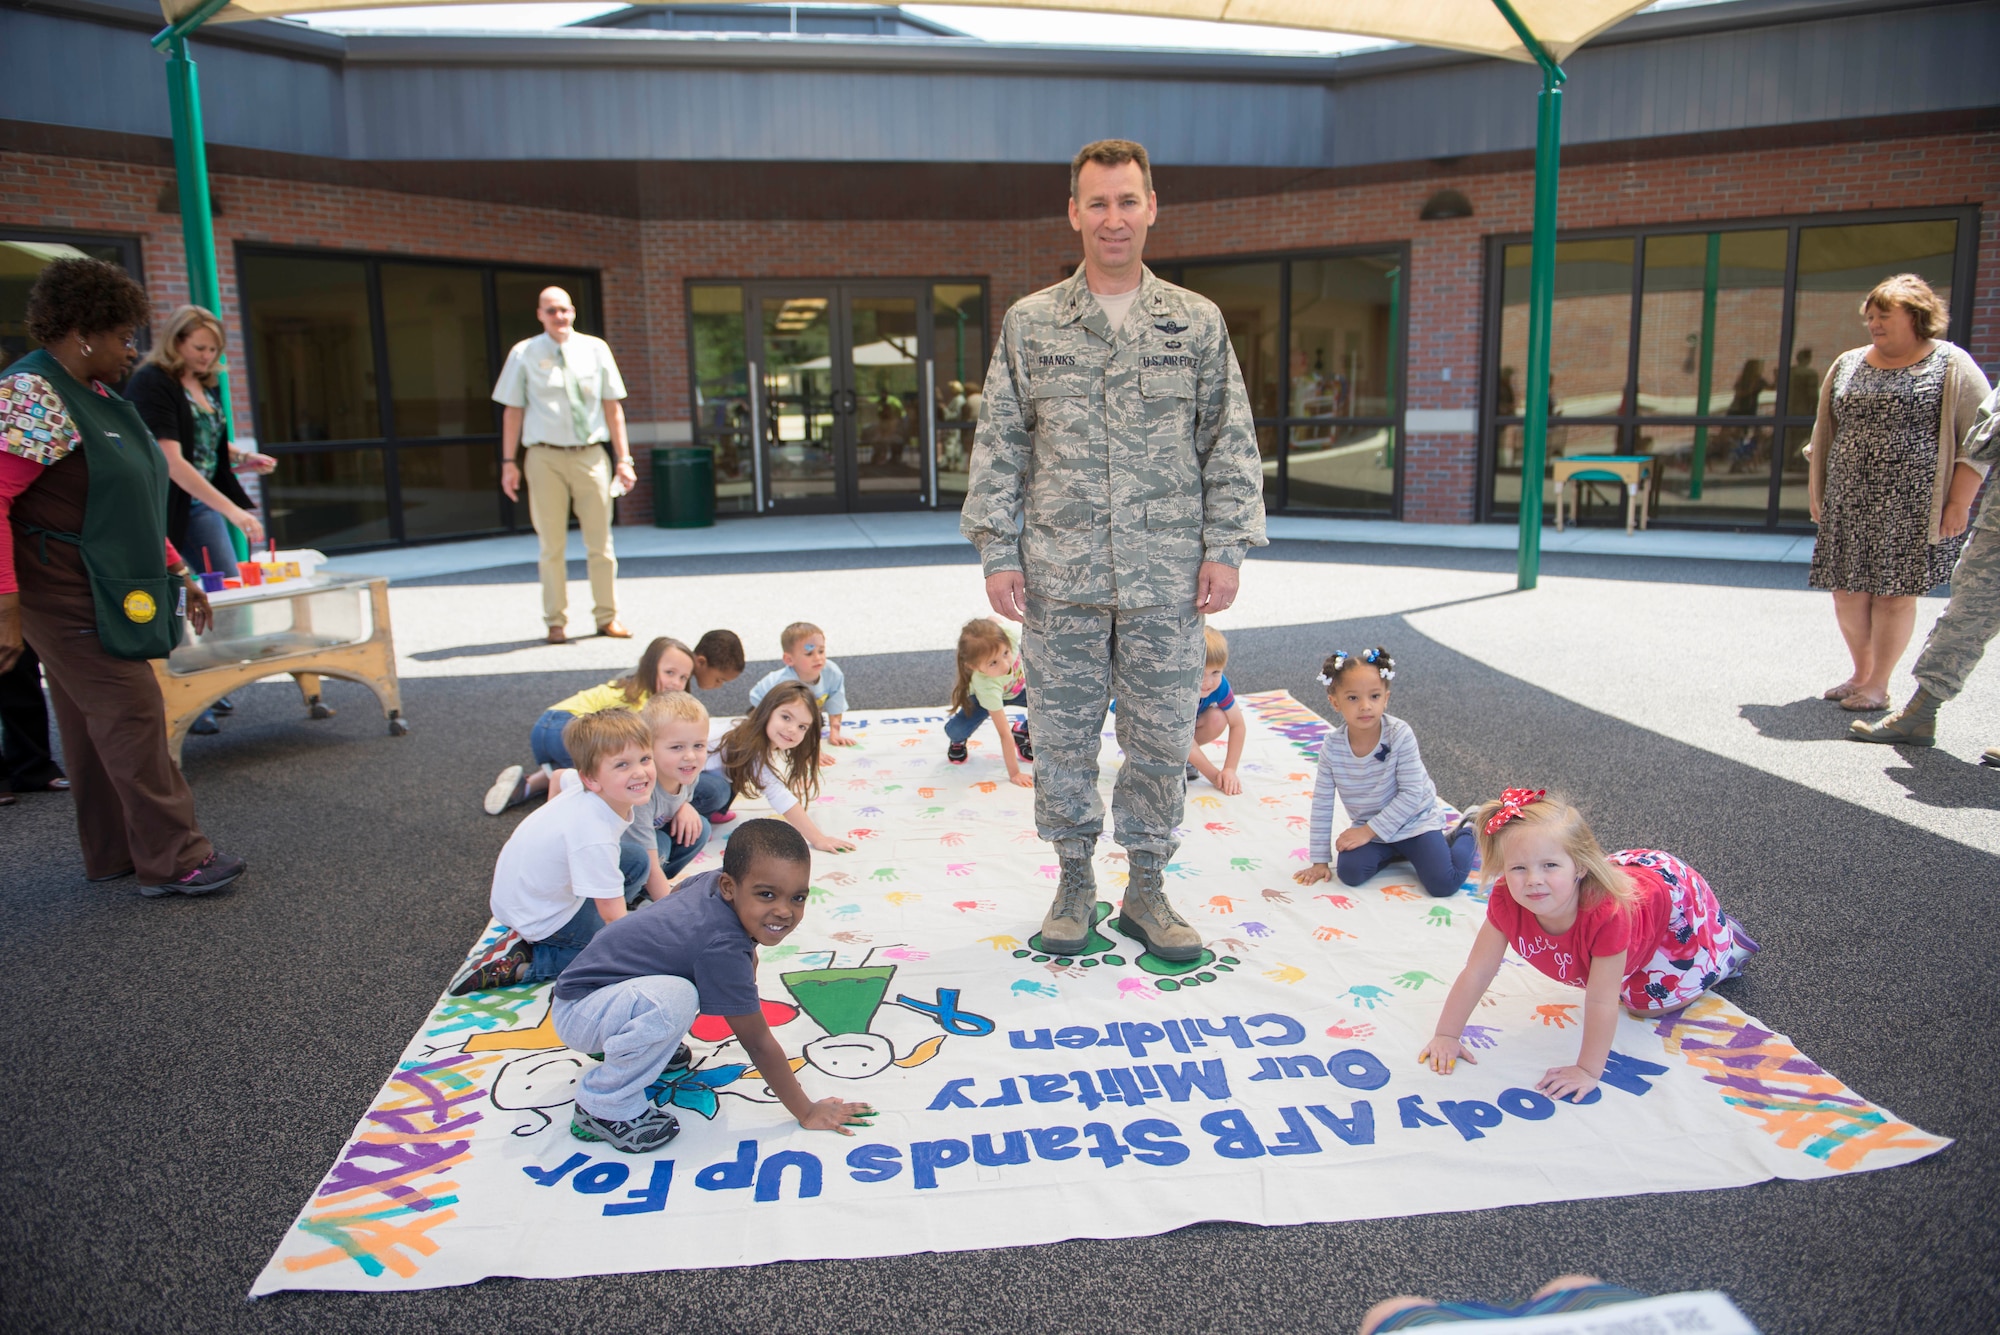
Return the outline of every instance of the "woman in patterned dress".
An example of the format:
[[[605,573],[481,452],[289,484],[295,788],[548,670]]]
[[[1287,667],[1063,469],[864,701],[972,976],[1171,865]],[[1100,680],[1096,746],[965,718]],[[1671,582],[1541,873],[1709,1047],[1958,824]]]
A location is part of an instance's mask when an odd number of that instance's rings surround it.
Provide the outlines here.
[[[1837,621],[1853,661],[1850,677],[1823,693],[1849,711],[1875,711],[1887,706],[1889,677],[1912,636],[1916,598],[1949,578],[1986,466],[1964,458],[1960,447],[1990,386],[1972,357],[1941,337],[1948,322],[1944,302],[1920,276],[1901,273],[1878,284],[1861,306],[1871,343],[1837,357],[1822,385],[1809,456],[1809,508],[1819,528],[1810,574],[1810,586],[1832,591]]]

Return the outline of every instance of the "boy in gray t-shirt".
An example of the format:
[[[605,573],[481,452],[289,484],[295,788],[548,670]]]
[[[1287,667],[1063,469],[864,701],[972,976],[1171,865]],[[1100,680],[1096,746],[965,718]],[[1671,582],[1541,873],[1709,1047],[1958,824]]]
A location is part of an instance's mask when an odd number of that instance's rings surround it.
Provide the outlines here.
[[[662,902],[601,932],[564,972],[554,987],[550,1016],[560,1041],[577,1052],[602,1052],[602,1061],[584,1071],[577,1088],[571,1134],[632,1154],[660,1149],[678,1133],[678,1119],[648,1098],[647,1090],[662,1072],[687,1063],[680,1043],[699,1013],[724,1015],[762,1081],[804,1128],[852,1134],[849,1124],[866,1126],[872,1108],[835,1097],[814,1102],[806,1095],[763,1014],[756,981],[756,945],[776,946],[789,939],[804,917],[809,890],[810,851],[803,837],[782,820],[760,819],[744,822],[727,845],[722,868],[695,876]]]

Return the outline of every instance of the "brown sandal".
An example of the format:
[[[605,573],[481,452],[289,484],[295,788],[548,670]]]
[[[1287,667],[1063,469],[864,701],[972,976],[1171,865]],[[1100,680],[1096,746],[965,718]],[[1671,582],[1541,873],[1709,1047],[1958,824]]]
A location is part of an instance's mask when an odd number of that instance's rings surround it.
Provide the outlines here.
[[[1858,689],[1858,684],[1851,679],[1826,690],[1822,694],[1820,698],[1831,701],[1843,701]]]
[[[1878,697],[1865,696],[1859,690],[1840,700],[1841,708],[1851,712],[1877,712],[1889,708],[1889,702],[1886,696]]]

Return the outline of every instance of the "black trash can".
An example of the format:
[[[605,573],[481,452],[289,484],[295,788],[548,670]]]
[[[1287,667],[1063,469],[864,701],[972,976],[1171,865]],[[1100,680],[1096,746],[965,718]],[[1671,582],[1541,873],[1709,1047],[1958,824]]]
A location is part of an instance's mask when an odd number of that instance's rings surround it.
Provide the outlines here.
[[[662,528],[693,528],[714,526],[715,520],[715,474],[712,447],[688,445],[656,448],[651,451],[655,526]]]

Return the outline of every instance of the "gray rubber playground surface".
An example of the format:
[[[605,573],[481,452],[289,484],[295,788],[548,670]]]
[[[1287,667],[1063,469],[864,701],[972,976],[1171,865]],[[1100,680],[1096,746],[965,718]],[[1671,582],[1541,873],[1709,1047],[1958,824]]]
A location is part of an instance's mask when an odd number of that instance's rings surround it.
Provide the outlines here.
[[[1730,996],[1867,1097],[1957,1145],[1916,1165],[1837,1180],[1282,1229],[1212,1223],[1153,1238],[986,1252],[481,1285],[405,1295],[285,1294],[251,1304],[243,1296],[486,917],[486,876],[513,821],[484,818],[475,802],[490,774],[521,751],[532,718],[580,684],[575,673],[415,678],[404,685],[412,736],[391,741],[365,692],[333,682],[334,721],[305,724],[289,687],[252,687],[222,736],[192,741],[186,763],[206,829],[253,868],[235,891],[206,901],[142,901],[130,883],[84,883],[66,796],[34,795],[0,814],[0,921],[14,997],[0,1031],[0,1331],[857,1331],[1350,1330],[1370,1302],[1396,1292],[1505,1299],[1561,1271],[1586,1270],[1646,1291],[1720,1287],[1769,1332],[1982,1332],[2000,1328],[2000,1119],[1992,1092],[2000,949],[1992,903],[2000,857],[1582,705],[1436,642],[1399,617],[1235,631],[1230,676],[1239,690],[1283,689],[1324,706],[1313,672],[1328,647],[1391,644],[1401,662],[1394,709],[1417,727],[1429,767],[1446,794],[1486,794],[1524,778],[1584,795],[1607,846],[1663,846],[1700,867],[1766,948]],[[1798,568],[1572,557],[1548,562],[1550,573],[1621,582],[1639,599],[1653,582],[1796,589]],[[944,652],[841,657],[857,709],[936,703],[951,668]],[[1907,767],[1910,793],[1975,822],[2000,809],[2000,775],[1944,753],[1883,753],[1876,764]],[[1507,554],[1399,551],[1394,561],[1463,569],[1508,569]],[[1782,727],[1833,736],[1845,721],[1801,702],[1783,707]],[[794,572],[798,557],[715,558],[716,571]],[[1259,561],[1311,562],[1322,549],[1280,545]],[[1702,640],[1747,643],[1756,627],[1713,625]],[[718,713],[739,705],[747,677],[710,698]],[[469,596],[520,571],[459,577]],[[936,549],[896,559],[954,563],[970,553]]]

